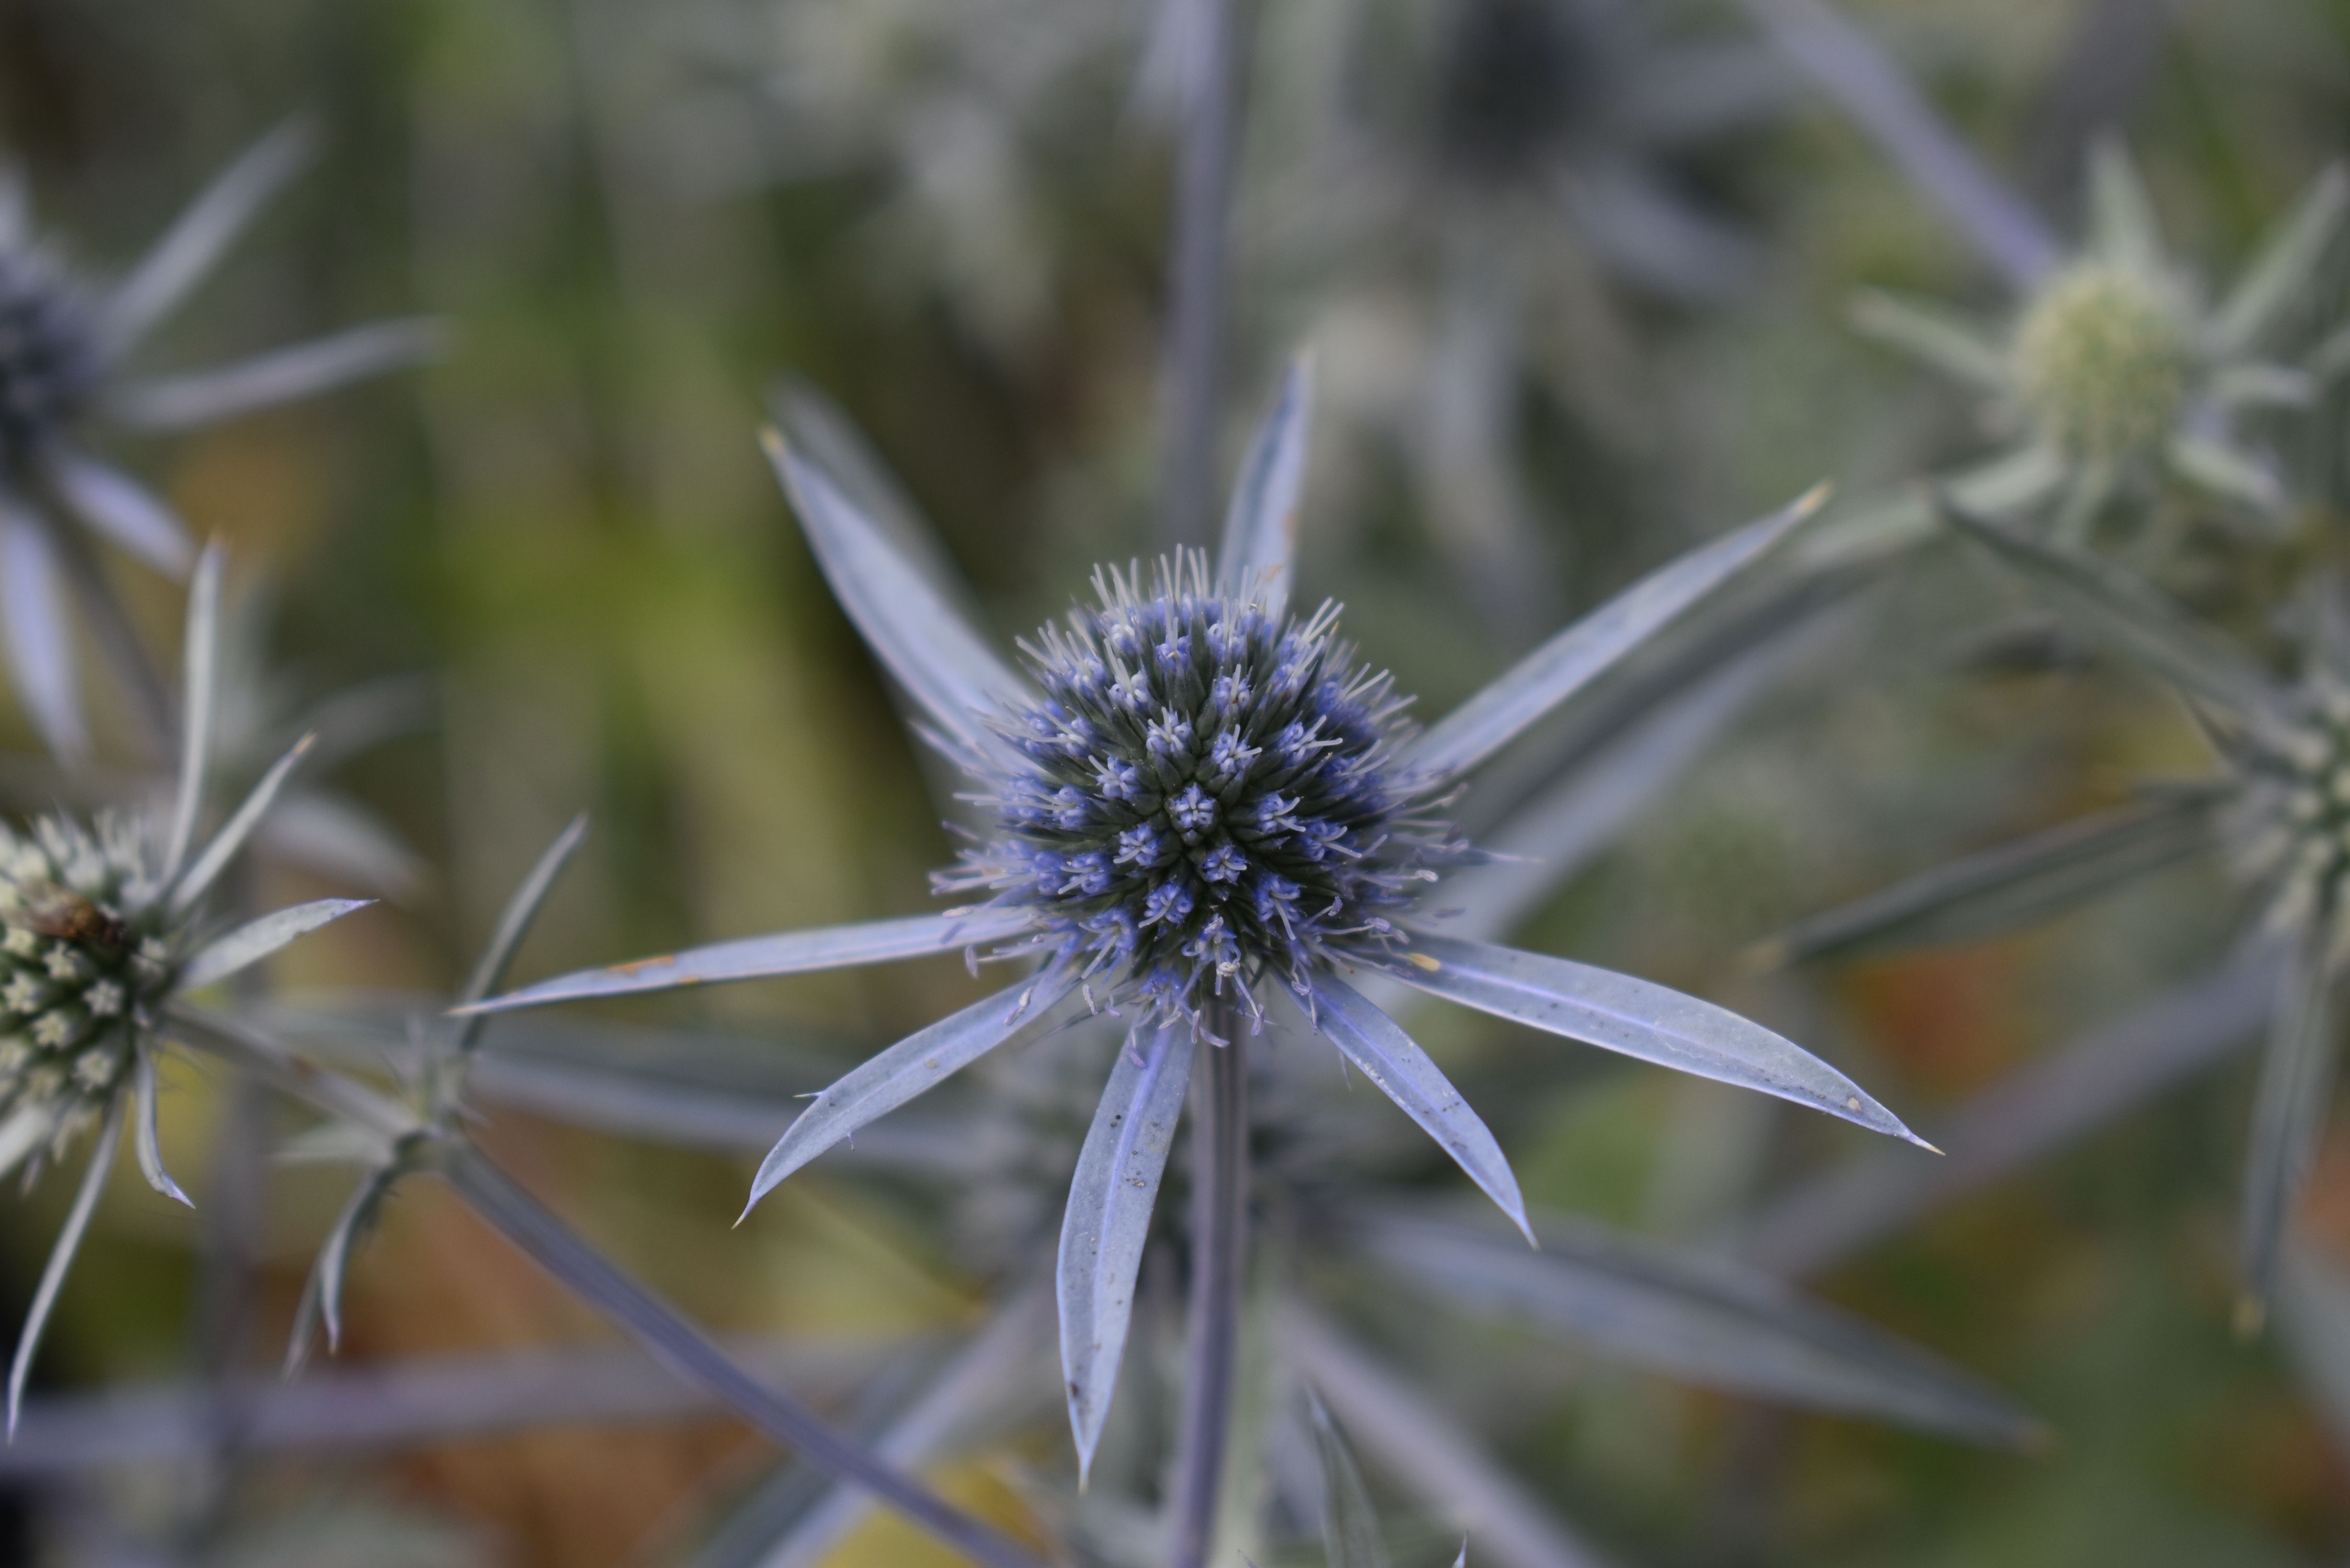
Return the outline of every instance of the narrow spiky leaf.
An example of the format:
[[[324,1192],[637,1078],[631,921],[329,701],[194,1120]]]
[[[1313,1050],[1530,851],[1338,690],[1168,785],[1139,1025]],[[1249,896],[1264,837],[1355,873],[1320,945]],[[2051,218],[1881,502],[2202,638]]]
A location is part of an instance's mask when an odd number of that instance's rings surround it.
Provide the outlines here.
[[[134,1111],[136,1127],[134,1145],[141,1174],[155,1191],[192,1209],[192,1201],[170,1174],[162,1159],[158,1127],[158,1083],[153,1050],[143,1044],[134,1049]]]
[[[1487,1127],[1417,1043],[1399,1025],[1343,981],[1326,971],[1315,974],[1311,981],[1312,1023],[1357,1068],[1427,1133],[1532,1241],[1522,1194],[1509,1163]]]
[[[1499,750],[1654,634],[1749,569],[1820,509],[1827,493],[1817,488],[1779,513],[1748,525],[1661,567],[1560,633],[1435,724],[1410,745],[1402,760],[1426,790],[1440,787]]]
[[[2080,629],[2177,686],[2241,716],[2273,715],[2282,705],[2276,691],[2257,669],[2212,641],[2200,626],[2151,587],[2101,559],[2057,548],[2029,538],[2006,526],[1954,508],[1949,514],[1951,522],[2043,591]]]
[[[1017,909],[979,909],[779,933],[728,941],[561,976],[454,1010],[461,1015],[494,1012],[556,1002],[844,968],[934,954],[981,946],[1016,935],[1028,927],[1029,915]]]
[[[1164,1023],[1142,1044],[1129,1043],[1120,1050],[1078,1156],[1058,1242],[1056,1282],[1064,1386],[1084,1485],[1107,1417],[1128,1332],[1135,1282],[1157,1195],[1184,1103],[1195,1044],[1187,1027]]]
[[[315,141],[305,126],[289,121],[276,128],[236,160],[201,192],[101,304],[102,327],[115,353],[124,352],[174,307],[204,277],[267,201],[310,161]]]
[[[51,453],[44,467],[59,495],[93,529],[174,578],[184,576],[196,552],[180,521],[159,497],[117,469],[65,447]]]
[[[2092,151],[2090,161],[2089,223],[2094,244],[2102,260],[2147,279],[2168,283],[2167,259],[2151,202],[2134,160],[2117,136],[2101,137]]]
[[[7,1434],[13,1438],[21,1407],[23,1392],[49,1316],[86,1232],[110,1172],[122,1128],[125,1105],[119,1095],[108,1108],[80,1185],[47,1260],[19,1335],[8,1379],[6,1421]]]
[[[1274,402],[1255,436],[1240,472],[1226,518],[1217,565],[1218,591],[1237,597],[1253,590],[1271,616],[1278,617],[1285,607],[1305,478],[1313,397],[1313,367],[1310,356],[1301,353],[1292,360]]]
[[[1685,1073],[1762,1092],[1922,1146],[1922,1140],[1846,1076],[1783,1037],[1727,1010],[1651,982],[1558,958],[1415,931],[1409,950],[1389,971],[1413,986],[1477,1010]]]
[[[1323,1478],[1324,1546],[1329,1568],[1388,1568],[1389,1561],[1364,1478],[1351,1450],[1322,1399],[1308,1387],[1308,1412]]]
[[[1924,302],[1873,289],[1861,295],[1853,305],[1849,317],[1856,330],[1910,356],[1983,393],[2005,392],[2012,383],[2012,371],[2006,356],[1995,344],[1948,313]]]
[[[1545,1217],[1538,1226],[1543,1250],[1530,1252],[1502,1233],[1407,1206],[1388,1205],[1357,1210],[1351,1234],[1364,1252],[1420,1291],[1470,1313],[1523,1322],[1646,1369],[1695,1385],[1815,1408],[1872,1417],[1975,1442],[2023,1447],[2041,1435],[2035,1419],[1973,1376],[1752,1267],[1577,1222]]]
[[[313,1344],[322,1326],[329,1353],[338,1352],[342,1324],[341,1304],[353,1249],[373,1226],[383,1204],[398,1181],[416,1168],[414,1160],[402,1154],[367,1172],[349,1195],[322,1244],[306,1284],[287,1347],[283,1371],[288,1378],[298,1374],[307,1363]]]
[[[180,972],[178,989],[192,992],[219,981],[264,959],[296,940],[376,901],[371,899],[325,898],[279,909],[237,927],[212,941],[192,957]]]
[[[1024,981],[932,1024],[873,1056],[818,1095],[768,1153],[754,1179],[744,1213],[795,1171],[870,1121],[911,1100],[1024,1030],[1039,1025],[1076,986],[1076,977],[1055,968]]]
[[[275,763],[172,888],[171,906],[177,911],[193,908],[230,863],[264,816],[291,773],[311,747],[312,738],[306,735]]]
[[[1827,957],[1852,959],[1908,948],[1973,940],[2010,930],[2054,914],[2173,863],[2211,844],[2217,826],[2218,792],[2196,789],[2092,815],[1937,867],[1836,909],[1799,922],[1756,953],[1762,967]]]
[[[185,614],[182,731],[173,808],[162,863],[162,876],[167,884],[180,874],[193,843],[207,768],[217,697],[221,593],[224,565],[224,554],[217,545],[208,546],[199,559],[191,582]]]
[[[65,611],[65,581],[47,523],[0,492],[0,638],[5,636],[10,677],[28,717],[53,754],[68,765],[86,759],[90,746],[80,700],[74,642]]]
[[[963,751],[976,757],[1018,758],[987,722],[992,716],[1024,706],[1035,700],[1027,681],[988,646],[832,479],[771,431],[764,437],[768,456],[839,603],[884,667],[920,702],[931,722]]]
[[[2258,1330],[2274,1286],[2284,1231],[2315,1150],[2334,1075],[2336,1006],[2334,993],[2340,979],[2333,960],[2330,930],[2323,926],[2304,935],[2291,964],[2284,971],[2262,1070],[2250,1135],[2240,1223],[2239,1250],[2242,1277],[2238,1324],[2248,1333]]]
[[[507,902],[491,940],[457,998],[461,1006],[481,1002],[503,981],[515,954],[554,885],[588,833],[588,816],[584,812],[575,816],[544,853]],[[465,1017],[457,1029],[453,1045],[460,1053],[470,1049],[478,1038],[485,1018],[478,1014]]]
[[[2350,213],[2350,170],[2334,163],[2315,181],[2291,218],[2263,245],[2240,282],[2220,305],[2210,327],[2208,348],[2217,357],[2239,355],[2255,348],[2314,279],[2316,267]]]
[[[439,354],[445,336],[440,323],[431,318],[408,318],[372,323],[261,354],[211,369],[141,380],[115,390],[107,400],[107,413],[131,428],[165,431],[202,427],[307,398],[384,373],[429,362]]]

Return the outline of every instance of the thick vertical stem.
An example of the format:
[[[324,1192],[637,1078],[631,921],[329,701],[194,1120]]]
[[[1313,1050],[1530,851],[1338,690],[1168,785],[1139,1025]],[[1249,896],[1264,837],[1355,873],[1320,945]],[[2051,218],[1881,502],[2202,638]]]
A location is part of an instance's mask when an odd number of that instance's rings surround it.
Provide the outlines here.
[[[1238,7],[1247,0],[1177,0],[1192,5],[1196,57],[1184,62],[1176,197],[1171,226],[1169,286],[1170,304],[1166,356],[1166,466],[1163,490],[1165,542],[1174,547],[1204,545],[1210,536],[1215,439],[1220,405],[1230,200],[1238,133]]]
[[[1221,1010],[1210,1022],[1231,1044],[1204,1050],[1205,1070],[1194,1075],[1192,1250],[1188,1362],[1172,1502],[1171,1568],[1203,1568],[1212,1549],[1232,1416],[1246,1250],[1249,1195],[1249,1159],[1245,1029],[1230,1010]]]

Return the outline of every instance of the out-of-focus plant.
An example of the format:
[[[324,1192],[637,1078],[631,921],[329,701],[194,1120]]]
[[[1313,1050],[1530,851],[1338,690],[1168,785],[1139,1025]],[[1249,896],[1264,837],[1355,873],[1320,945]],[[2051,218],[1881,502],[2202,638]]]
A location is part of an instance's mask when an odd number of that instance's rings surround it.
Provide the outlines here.
[[[130,363],[151,331],[193,293],[268,199],[309,160],[310,137],[290,124],[263,139],[219,176],[124,275],[100,286],[86,280],[33,230],[22,176],[0,166],[0,627],[12,679],[32,721],[58,756],[79,761],[88,749],[68,609],[69,597],[89,617],[156,747],[173,729],[169,696],[153,679],[96,562],[69,524],[79,524],[173,576],[185,576],[196,552],[163,501],[89,450],[94,429],[164,432],[192,429],[291,401],[429,358],[439,336],[432,322],[411,319],[373,324],[207,370],[140,376]]]
[[[65,815],[44,817],[0,840],[0,943],[5,1033],[0,1050],[0,1172],[59,1158],[75,1137],[94,1124],[99,1128],[85,1175],[27,1314],[11,1369],[7,1401],[12,1428],[38,1342],[109,1174],[126,1118],[132,1123],[140,1168],[159,1193],[189,1201],[163,1166],[157,1131],[157,1055],[166,1045],[208,1029],[189,1000],[305,934],[364,906],[365,900],[328,898],[294,906],[219,930],[207,919],[207,899],[262,819],[308,742],[296,742],[200,849],[197,841],[215,701],[215,637],[222,558],[211,552],[198,564],[189,602],[186,720],[176,788],[168,813],[102,815],[88,825]]]
[[[2275,339],[2314,286],[2319,264],[2350,209],[2350,176],[2330,170],[2224,296],[2207,305],[2197,282],[2164,250],[2147,194],[2123,147],[2108,141],[2091,162],[2091,243],[2026,296],[2005,331],[1982,332],[1922,303],[1879,292],[1864,296],[1853,312],[1858,328],[1929,363],[1984,401],[1983,420],[2008,449],[1967,477],[1987,515],[2033,519],[2063,545],[2088,545],[2102,523],[2119,517],[2137,554],[2151,561],[2215,502],[2262,534],[2282,527],[2290,497],[2275,465],[2238,429],[2245,416],[2269,408],[2312,409],[2325,382],[2350,364],[2350,339],[2288,345]]]

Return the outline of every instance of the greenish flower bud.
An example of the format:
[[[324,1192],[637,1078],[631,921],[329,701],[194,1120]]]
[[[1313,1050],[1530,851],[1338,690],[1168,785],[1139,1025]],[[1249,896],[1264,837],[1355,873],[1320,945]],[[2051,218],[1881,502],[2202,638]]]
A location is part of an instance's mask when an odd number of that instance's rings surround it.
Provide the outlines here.
[[[2183,314],[2159,286],[2118,267],[2090,262],[2063,272],[2041,292],[2020,324],[2013,349],[2018,382],[2044,439],[2071,457],[2120,462],[2149,452],[2167,437],[2182,410],[2193,361],[2193,347]]]

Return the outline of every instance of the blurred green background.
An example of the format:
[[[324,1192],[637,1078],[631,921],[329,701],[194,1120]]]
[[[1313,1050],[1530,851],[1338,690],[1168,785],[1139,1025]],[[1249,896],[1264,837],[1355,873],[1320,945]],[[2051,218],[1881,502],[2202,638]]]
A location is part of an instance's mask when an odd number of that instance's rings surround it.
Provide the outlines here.
[[[793,36],[760,7],[571,0],[0,0],[0,143],[31,172],[39,213],[93,269],[121,265],[218,165],[289,113],[316,122],[326,153],[154,350],[154,364],[197,363],[373,315],[430,311],[452,327],[436,368],[122,456],[232,550],[239,583],[268,589],[275,659],[308,698],[391,672],[429,677],[437,724],[349,763],[341,776],[436,868],[417,898],[334,928],[281,966],[287,984],[443,985],[541,846],[582,807],[596,833],[523,961],[530,975],[726,935],[920,909],[949,842],[889,694],[803,549],[753,440],[771,379],[795,369],[842,402],[935,523],[998,628],[1024,629],[1082,591],[1091,564],[1151,550],[1167,148],[1131,90],[1144,7],[1100,0],[1102,42],[1003,114],[1016,195],[976,177],[926,207],[892,154],[815,145],[824,114],[899,127],[923,110],[912,0],[838,8],[878,38],[870,92],[771,114],[758,82]],[[2343,1448],[2280,1344],[2230,1332],[2232,1203],[2251,1074],[2237,1062],[1836,1270],[1826,1293],[1981,1372],[2044,1417],[2059,1436],[2043,1456],[1989,1455],[1854,1422],[1777,1413],[1520,1346],[1502,1442],[1522,1474],[1627,1564],[2292,1564],[2350,1553]],[[1541,309],[1520,321],[1496,438],[1523,493],[1531,624],[1489,604],[1386,396],[1429,372],[1430,239],[1322,213],[1284,158],[1303,103],[1275,47],[1311,21],[1312,0],[1267,0],[1238,234],[1227,464],[1291,349],[1315,347],[1326,389],[1303,539],[1303,591],[1344,598],[1351,633],[1437,712],[1523,648],[1546,619],[1823,476],[1862,490],[1965,450],[1967,410],[1844,327],[1856,287],[1894,284],[1994,304],[1986,275],[1856,136],[1811,99],[1694,159],[1684,178],[1759,247],[1743,288],[1697,306],[1587,268],[1513,215]],[[1764,704],[1525,932],[1525,943],[1680,983],[1797,1032],[1918,1123],[2217,953],[2232,897],[2215,868],[2183,869],[2032,936],[1765,982],[1741,973],[1739,951],[1783,923],[1949,855],[2117,796],[2126,771],[2196,766],[2196,743],[2172,705],[2116,677],[1954,680],[1950,648],[2010,601],[1993,575],[1939,555],[1912,568],[1837,659]],[[1991,161],[2069,223],[2085,135],[2107,119],[2127,129],[2178,250],[2223,277],[2350,131],[2350,5],[2330,0],[1853,0]],[[675,1562],[761,1467],[764,1449],[730,1422],[618,1425],[254,1468],[233,1500],[243,1561],[613,1565]],[[743,1168],[498,1115],[486,1142],[598,1239],[717,1327],[868,1334],[972,1322],[983,1291],[920,1224],[820,1168],[732,1232]],[[1563,1075],[1512,1146],[1530,1198],[1699,1241],[1864,1136],[1641,1071]],[[352,1277],[348,1359],[597,1339],[596,1322],[433,1189],[405,1189]],[[68,1291],[44,1372],[52,1387],[166,1375],[187,1364],[199,1229],[126,1180]],[[841,1046],[891,1039],[969,992],[945,963],[727,989],[638,1012]],[[292,1167],[272,1179],[263,1303],[242,1354],[266,1366],[344,1179]],[[54,1181],[3,1214],[0,1292],[24,1300],[66,1195]],[[181,1074],[171,1158],[201,1183],[219,1085]],[[2307,1222],[2350,1258],[2350,1145],[2335,1140]],[[1526,1046],[1502,1025],[1451,1020],[1436,1038],[1465,1058],[1503,1060]],[[114,1477],[97,1494],[125,1520],[167,1507],[168,1481]],[[159,641],[178,613],[171,586],[115,563]],[[882,1525],[839,1561],[916,1564],[934,1550]],[[1007,1469],[960,1469],[949,1490],[1015,1518]],[[1736,35],[1736,16],[1689,7],[1697,33]],[[0,1555],[35,1550],[32,1507]]]

